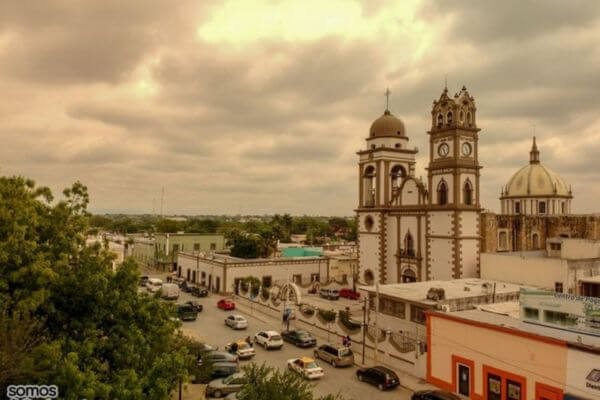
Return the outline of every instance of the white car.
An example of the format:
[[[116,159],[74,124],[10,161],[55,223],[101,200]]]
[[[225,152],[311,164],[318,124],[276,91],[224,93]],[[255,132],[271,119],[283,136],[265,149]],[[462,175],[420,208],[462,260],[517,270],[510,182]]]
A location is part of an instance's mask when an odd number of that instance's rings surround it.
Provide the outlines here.
[[[246,329],[248,326],[248,322],[243,316],[239,315],[230,315],[224,320],[225,324],[233,329]]]
[[[324,372],[322,368],[318,366],[315,360],[309,357],[301,357],[299,358],[289,359],[287,362],[288,369],[296,372],[300,374],[307,379],[316,379],[320,378],[324,376]]]
[[[163,282],[161,279],[155,278],[149,278],[146,284],[146,288],[151,292],[157,292],[162,288]]]
[[[281,349],[283,345],[283,340],[279,332],[273,331],[260,331],[255,335],[254,340],[255,344],[263,346],[266,349]]]
[[[252,358],[256,354],[254,348],[248,343],[244,340],[238,340],[238,341],[230,343],[225,346],[225,351],[226,351],[232,354],[237,354],[239,359],[247,359]]]

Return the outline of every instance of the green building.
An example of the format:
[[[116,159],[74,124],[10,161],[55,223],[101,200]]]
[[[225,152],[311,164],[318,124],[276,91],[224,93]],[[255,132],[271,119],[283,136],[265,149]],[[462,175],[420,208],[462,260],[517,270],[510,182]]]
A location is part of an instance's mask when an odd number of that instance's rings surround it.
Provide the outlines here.
[[[205,253],[213,251],[221,251],[226,249],[225,239],[222,235],[210,234],[178,233],[159,233],[150,238],[138,237],[133,237],[133,248],[131,253],[132,257],[141,264],[149,267],[153,267],[168,271],[176,270],[177,264],[177,256],[179,252],[200,252]]]

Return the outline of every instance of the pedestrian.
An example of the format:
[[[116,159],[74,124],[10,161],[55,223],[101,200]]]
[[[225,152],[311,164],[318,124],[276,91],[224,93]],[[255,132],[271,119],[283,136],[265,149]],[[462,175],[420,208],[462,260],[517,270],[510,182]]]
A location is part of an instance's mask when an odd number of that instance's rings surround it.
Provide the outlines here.
[[[252,347],[253,347],[253,343],[251,338],[249,335],[246,339],[246,342]]]
[[[343,339],[345,339],[344,341],[345,343],[344,342],[345,347],[350,348],[351,346],[351,339],[349,335],[348,335]]]
[[[342,339],[342,345],[345,347],[347,347],[347,336],[344,336]]]

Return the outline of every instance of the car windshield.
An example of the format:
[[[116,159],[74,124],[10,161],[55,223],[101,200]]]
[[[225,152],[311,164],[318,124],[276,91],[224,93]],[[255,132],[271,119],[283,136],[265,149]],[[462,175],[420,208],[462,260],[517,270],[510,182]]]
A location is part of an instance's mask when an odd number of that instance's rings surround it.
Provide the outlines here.
[[[305,369],[314,369],[319,368],[315,361],[307,363],[305,365]]]
[[[310,338],[310,334],[308,332],[300,331],[301,332],[297,332],[297,336],[302,339],[309,338]]]
[[[238,321],[244,321],[246,320],[242,317],[236,317],[235,319]]]
[[[343,348],[339,350],[339,355],[342,356],[347,356],[352,355],[352,351],[350,349],[346,348]]]

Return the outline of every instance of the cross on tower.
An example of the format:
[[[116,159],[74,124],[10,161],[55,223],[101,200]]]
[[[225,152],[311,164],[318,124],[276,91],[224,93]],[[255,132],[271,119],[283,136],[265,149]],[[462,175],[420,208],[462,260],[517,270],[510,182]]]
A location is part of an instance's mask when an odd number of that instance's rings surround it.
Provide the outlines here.
[[[386,110],[389,110],[389,96],[391,93],[391,92],[388,87],[385,92],[384,95],[385,93],[386,99]]]

